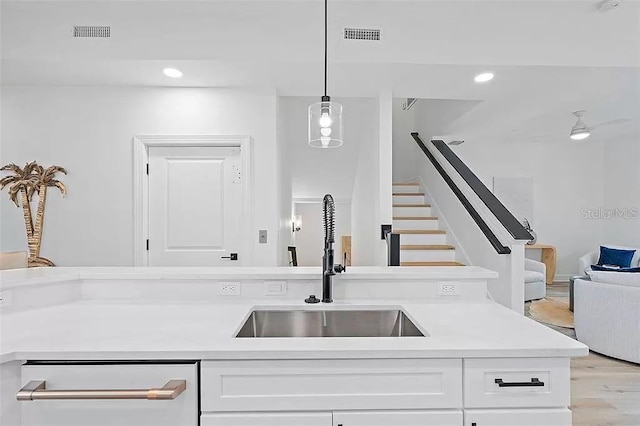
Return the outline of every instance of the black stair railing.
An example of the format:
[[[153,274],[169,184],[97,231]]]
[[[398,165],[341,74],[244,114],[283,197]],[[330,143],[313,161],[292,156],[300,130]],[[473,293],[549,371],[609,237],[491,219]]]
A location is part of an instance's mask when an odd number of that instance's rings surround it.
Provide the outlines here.
[[[524,227],[466,165],[442,140],[430,141],[488,208],[496,218],[516,240],[532,240],[532,236]],[[453,192],[498,254],[510,254],[512,249],[503,245],[478,212],[469,201],[435,157],[429,150],[415,131],[412,136],[421,149]]]
[[[387,246],[387,266],[400,266],[400,235],[392,232],[392,225],[381,225],[381,235],[382,239],[386,240]]]

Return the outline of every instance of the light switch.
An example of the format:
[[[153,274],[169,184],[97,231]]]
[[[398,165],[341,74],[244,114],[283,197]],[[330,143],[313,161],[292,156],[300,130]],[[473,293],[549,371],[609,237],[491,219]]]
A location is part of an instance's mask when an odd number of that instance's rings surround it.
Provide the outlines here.
[[[259,230],[259,243],[262,244],[266,244],[268,240],[267,237],[267,230]]]

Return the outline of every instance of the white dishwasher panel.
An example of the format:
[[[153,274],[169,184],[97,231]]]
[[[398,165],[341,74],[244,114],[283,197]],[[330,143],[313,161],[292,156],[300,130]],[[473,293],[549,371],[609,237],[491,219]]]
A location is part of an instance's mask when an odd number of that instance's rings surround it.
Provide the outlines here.
[[[115,364],[75,363],[53,364],[27,364],[22,367],[22,381],[23,387],[30,382],[45,382],[44,389],[32,395],[33,400],[20,401],[23,419],[22,426],[197,426],[199,417],[198,398],[198,364],[194,362],[187,364],[182,363],[168,364],[135,363]],[[180,386],[175,387],[175,399],[120,399],[141,397],[160,398],[168,396],[146,391],[163,387],[172,380],[179,384],[184,381],[186,388],[182,391]],[[52,398],[85,398],[90,395],[93,399],[49,399]]]

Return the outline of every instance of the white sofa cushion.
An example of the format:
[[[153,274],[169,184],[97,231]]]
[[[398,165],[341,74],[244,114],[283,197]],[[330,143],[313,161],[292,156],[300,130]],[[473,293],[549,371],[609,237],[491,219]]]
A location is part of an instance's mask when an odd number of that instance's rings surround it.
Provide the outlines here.
[[[605,271],[596,271],[590,270],[588,274],[592,281],[604,283],[609,284],[613,284],[630,286],[634,286],[640,287],[640,273],[621,272]]]
[[[524,273],[524,282],[527,283],[538,282],[542,282],[544,283],[546,279],[545,275],[539,272],[529,270],[525,270]]]

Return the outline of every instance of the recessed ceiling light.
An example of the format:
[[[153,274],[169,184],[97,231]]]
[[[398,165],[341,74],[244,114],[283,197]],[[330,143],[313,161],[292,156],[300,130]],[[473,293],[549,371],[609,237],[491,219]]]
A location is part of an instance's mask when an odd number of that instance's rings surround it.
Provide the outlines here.
[[[494,78],[495,74],[490,72],[486,72],[477,75],[474,77],[474,81],[478,83],[482,83],[490,81]]]
[[[163,68],[163,73],[167,76],[173,78],[180,78],[184,75],[183,74],[180,70],[173,68],[165,68],[164,70]]]

